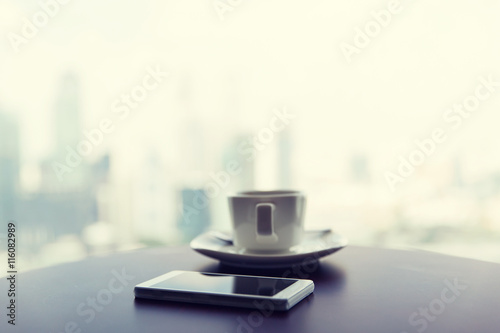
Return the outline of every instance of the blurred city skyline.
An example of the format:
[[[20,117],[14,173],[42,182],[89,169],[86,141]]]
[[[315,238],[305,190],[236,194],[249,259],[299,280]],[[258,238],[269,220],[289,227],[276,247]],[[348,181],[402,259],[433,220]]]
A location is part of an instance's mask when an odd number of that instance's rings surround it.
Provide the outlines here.
[[[500,87],[498,2],[485,1],[472,7],[466,0],[452,3],[401,2],[401,9],[348,63],[339,46],[349,43],[389,5],[383,1],[305,4],[280,0],[272,3],[243,3],[223,16],[210,3],[155,1],[137,3],[105,2],[73,2],[60,6],[57,13],[16,51],[8,36],[22,34],[24,22],[43,9],[37,1],[6,1],[0,4],[0,33],[6,37],[0,45],[0,92],[1,218],[17,220],[33,232],[22,237],[46,247],[74,246],[73,259],[102,251],[148,245],[184,243],[207,228],[228,229],[230,224],[225,196],[233,191],[250,189],[297,188],[308,193],[307,228],[330,227],[346,235],[353,244],[420,248],[500,262],[500,169],[498,125],[500,101]],[[207,185],[234,160],[243,169],[211,199],[209,207],[201,209],[189,226],[182,215],[196,196],[206,194]],[[251,140],[264,138],[277,111],[294,116],[248,161]],[[58,174],[53,163],[65,163],[69,147],[76,152],[84,140],[89,153],[74,161],[76,166]],[[467,115],[452,110],[473,101],[479,90],[482,97]],[[422,158],[408,175],[400,176],[402,162]],[[441,134],[428,155],[422,147],[438,128]],[[391,186],[387,179],[388,172],[402,178]]]

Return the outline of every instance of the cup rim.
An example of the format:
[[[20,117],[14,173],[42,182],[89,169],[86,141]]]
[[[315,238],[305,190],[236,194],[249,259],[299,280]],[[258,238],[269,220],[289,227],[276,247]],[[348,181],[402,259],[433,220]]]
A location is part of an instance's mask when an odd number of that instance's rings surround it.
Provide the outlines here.
[[[244,197],[253,198],[264,197],[268,198],[269,197],[276,197],[299,196],[303,195],[302,196],[305,194],[301,191],[297,190],[268,190],[262,191],[256,190],[253,190],[249,191],[242,191],[230,196],[231,197]]]

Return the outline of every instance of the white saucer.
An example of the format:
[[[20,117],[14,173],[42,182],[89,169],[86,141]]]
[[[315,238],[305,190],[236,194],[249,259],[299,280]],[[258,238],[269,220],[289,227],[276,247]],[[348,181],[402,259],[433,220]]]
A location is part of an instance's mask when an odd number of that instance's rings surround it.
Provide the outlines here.
[[[320,258],[333,253],[341,249],[347,245],[347,238],[333,232],[306,231],[302,243],[292,248],[288,252],[272,253],[252,253],[236,247],[230,242],[225,241],[214,235],[210,232],[205,233],[192,240],[190,244],[191,248],[200,253],[207,256],[218,260],[227,265],[240,267],[263,268],[281,268],[288,267],[299,264],[306,264],[317,261]]]

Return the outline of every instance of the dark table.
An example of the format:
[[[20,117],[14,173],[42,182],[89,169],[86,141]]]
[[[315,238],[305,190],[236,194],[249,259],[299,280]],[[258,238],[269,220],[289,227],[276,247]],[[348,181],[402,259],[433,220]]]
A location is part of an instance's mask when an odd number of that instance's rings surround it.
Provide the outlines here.
[[[17,276],[16,327],[7,324],[6,312],[8,281],[4,278],[1,282],[2,332],[161,332],[235,332],[239,333],[268,332],[365,332],[374,333],[427,332],[448,333],[468,332],[500,333],[500,264],[490,263],[424,252],[349,246],[344,249],[320,261],[320,265],[296,266],[291,269],[271,271],[243,270],[222,266],[217,262],[196,253],[187,247],[155,248],[90,258],[83,261],[22,273]],[[310,278],[315,282],[315,292],[287,312],[274,312],[215,306],[163,302],[134,299],[133,288],[137,284],[174,269],[185,270]]]

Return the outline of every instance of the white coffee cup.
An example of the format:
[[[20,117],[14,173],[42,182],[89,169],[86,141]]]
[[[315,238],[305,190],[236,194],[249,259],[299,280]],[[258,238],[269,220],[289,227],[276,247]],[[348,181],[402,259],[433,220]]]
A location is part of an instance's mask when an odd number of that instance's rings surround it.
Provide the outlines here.
[[[276,191],[254,191],[240,192],[228,198],[233,227],[233,242],[236,247],[251,252],[280,252],[287,251],[292,247],[301,243],[304,230],[303,226],[306,200],[305,196],[301,191],[281,190]]]

